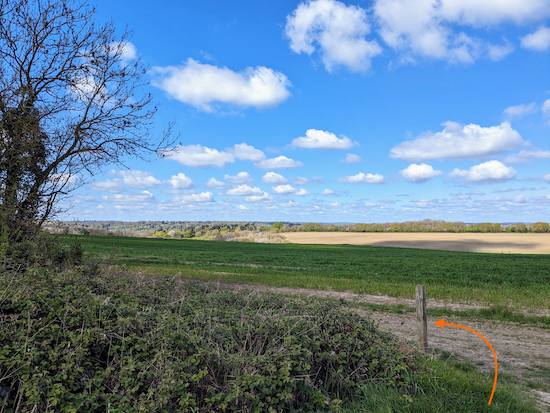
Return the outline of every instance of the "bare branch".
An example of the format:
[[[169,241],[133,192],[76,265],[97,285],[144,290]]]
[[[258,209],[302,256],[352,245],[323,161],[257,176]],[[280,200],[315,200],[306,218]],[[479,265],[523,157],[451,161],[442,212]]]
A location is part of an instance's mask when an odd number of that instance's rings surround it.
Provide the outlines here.
[[[162,136],[152,136],[153,118],[157,110],[150,94],[141,92],[147,84],[144,78],[146,70],[140,59],[128,59],[125,50],[131,38],[131,32],[127,30],[121,37],[117,37],[112,23],[101,25],[94,20],[95,10],[83,2],[72,0],[0,0],[0,138],[0,210],[1,218],[31,226],[44,221],[53,213],[55,204],[77,186],[75,179],[82,183],[85,175],[93,174],[109,163],[123,164],[128,157],[147,159],[148,155],[156,154],[172,145],[172,124]],[[70,184],[62,178],[75,177]]]

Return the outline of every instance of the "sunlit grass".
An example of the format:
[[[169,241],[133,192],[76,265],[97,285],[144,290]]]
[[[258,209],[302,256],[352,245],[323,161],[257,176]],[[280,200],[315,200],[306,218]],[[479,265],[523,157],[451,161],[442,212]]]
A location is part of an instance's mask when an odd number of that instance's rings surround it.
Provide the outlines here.
[[[424,372],[418,380],[419,391],[411,398],[402,395],[393,389],[382,386],[368,385],[363,388],[363,395],[344,406],[342,413],[360,413],[364,412],[381,413],[414,412],[418,413],[453,412],[536,412],[532,396],[524,392],[520,397],[520,390],[505,376],[500,377],[495,394],[490,406],[488,404],[493,382],[491,375],[479,373],[472,364],[434,359],[425,359],[423,367]],[[524,403],[518,403],[518,398],[525,399]]]

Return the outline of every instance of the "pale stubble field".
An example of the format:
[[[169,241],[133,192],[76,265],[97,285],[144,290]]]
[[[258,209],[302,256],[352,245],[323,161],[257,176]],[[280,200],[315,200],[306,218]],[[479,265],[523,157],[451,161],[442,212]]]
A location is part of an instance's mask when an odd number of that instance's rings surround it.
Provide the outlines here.
[[[546,233],[539,234],[529,233],[444,233],[357,233],[326,232],[298,232],[281,234],[292,243],[301,244],[320,244],[335,245],[340,244],[411,248],[453,251],[460,251],[490,253],[521,254],[550,254],[550,234]]]

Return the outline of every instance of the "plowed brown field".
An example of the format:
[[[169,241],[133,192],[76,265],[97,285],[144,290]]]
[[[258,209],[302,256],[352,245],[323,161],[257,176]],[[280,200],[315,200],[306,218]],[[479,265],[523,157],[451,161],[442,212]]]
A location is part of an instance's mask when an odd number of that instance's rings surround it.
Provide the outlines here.
[[[292,243],[305,244],[339,244],[364,245],[428,249],[454,251],[465,251],[474,252],[497,253],[544,254],[550,254],[550,233],[538,234],[498,233],[350,233],[328,232],[299,232],[282,234]]]

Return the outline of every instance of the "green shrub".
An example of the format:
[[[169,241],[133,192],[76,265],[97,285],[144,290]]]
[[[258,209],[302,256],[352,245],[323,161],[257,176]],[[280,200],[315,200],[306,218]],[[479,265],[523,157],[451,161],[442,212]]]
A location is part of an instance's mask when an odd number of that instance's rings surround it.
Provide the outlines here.
[[[8,286],[0,301],[0,315],[5,327],[0,332],[0,379],[0,391],[6,393],[6,408],[10,411],[19,402],[28,411],[126,412],[133,411],[158,412],[225,412],[337,411],[343,396],[361,393],[366,382],[388,386],[403,394],[412,393],[416,364],[409,348],[392,337],[378,331],[373,321],[343,310],[332,304],[320,304],[312,300],[290,299],[275,295],[244,292],[238,293],[219,291],[204,285],[167,277],[147,277],[79,268],[57,274],[36,266],[25,274],[2,273],[0,284]]]
[[[5,244],[0,243],[0,266],[7,270],[15,270],[19,272],[25,271],[28,268],[36,265],[44,267],[57,268],[65,268],[82,263],[83,255],[83,250],[79,241],[75,236],[61,238],[54,235],[42,234],[38,234],[32,238]]]

